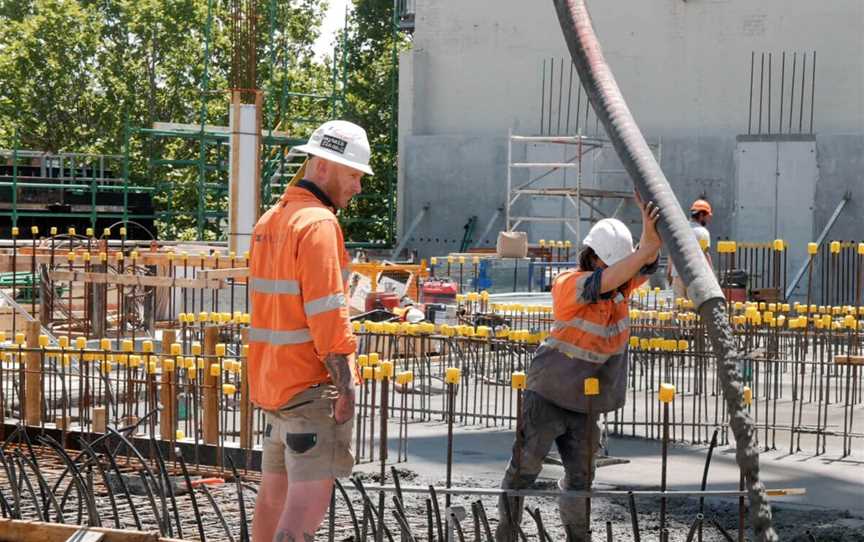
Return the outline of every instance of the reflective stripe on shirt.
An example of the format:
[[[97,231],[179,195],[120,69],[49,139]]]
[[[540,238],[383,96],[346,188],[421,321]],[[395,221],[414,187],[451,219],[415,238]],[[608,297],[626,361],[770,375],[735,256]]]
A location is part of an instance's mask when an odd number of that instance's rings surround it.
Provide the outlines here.
[[[323,313],[333,310],[337,310],[347,305],[344,293],[340,293],[327,296],[326,296],[304,303],[304,310],[307,317],[311,317]]]
[[[290,345],[307,343],[313,341],[309,328],[304,328],[293,330],[273,330],[261,328],[249,328],[249,342],[262,342],[277,346]]]
[[[553,330],[562,330],[568,327],[577,329],[605,338],[610,338],[616,336],[629,329],[629,316],[626,316],[620,320],[607,326],[600,325],[580,318],[575,318],[569,321],[555,321],[553,324]]]
[[[250,291],[269,294],[279,294],[300,295],[300,286],[298,281],[294,280],[266,279],[253,276],[250,280]]]

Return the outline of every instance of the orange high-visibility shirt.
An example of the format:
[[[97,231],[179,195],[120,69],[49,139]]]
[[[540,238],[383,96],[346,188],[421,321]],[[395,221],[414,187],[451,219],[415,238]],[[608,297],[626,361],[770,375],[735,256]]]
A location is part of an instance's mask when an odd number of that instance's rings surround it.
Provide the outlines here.
[[[610,412],[625,405],[628,368],[627,348],[629,335],[629,297],[633,290],[647,279],[641,275],[633,278],[623,287],[607,295],[599,295],[600,274],[571,269],[561,273],[554,279],[552,290],[554,322],[550,334],[534,354],[527,376],[527,388],[563,409],[579,412]],[[586,378],[597,378],[601,395],[589,398],[584,395],[584,383]]]
[[[270,411],[282,407],[296,394],[314,385],[331,381],[323,360],[329,354],[349,355],[351,369],[357,379],[357,369],[353,357],[356,345],[349,318],[347,282],[350,262],[344,246],[343,234],[334,213],[310,192],[304,188],[288,187],[278,203],[262,216],[254,228],[251,247],[249,289],[251,301],[251,326],[249,330],[249,374],[251,402]]]
[[[623,352],[629,338],[629,309],[628,298],[633,291],[647,280],[643,275],[629,281],[621,291],[617,291],[607,299],[599,299],[591,304],[583,295],[586,282],[594,273],[577,270],[568,270],[560,274],[554,279],[552,289],[554,322],[547,343],[551,346],[572,357],[595,363],[604,363],[610,356]]]

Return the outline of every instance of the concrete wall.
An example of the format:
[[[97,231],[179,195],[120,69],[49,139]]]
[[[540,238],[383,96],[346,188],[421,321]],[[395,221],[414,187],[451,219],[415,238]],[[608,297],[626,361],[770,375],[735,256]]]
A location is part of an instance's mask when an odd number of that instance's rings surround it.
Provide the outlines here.
[[[819,165],[819,177],[814,206],[814,224],[816,233],[821,232],[839,202],[846,192],[852,196],[830,232],[830,238],[841,240],[864,240],[864,163],[864,135],[830,135],[817,138],[817,157]]]
[[[444,254],[458,250],[464,232],[463,228],[472,215],[477,215],[480,229],[504,202],[506,187],[501,181],[506,170],[506,137],[486,137],[465,135],[423,136],[409,136],[405,138],[405,151],[402,157],[405,193],[402,206],[405,217],[414,217],[428,203],[430,208],[409,245],[424,255]],[[492,231],[496,235],[502,226],[495,226]]]
[[[864,198],[860,175],[864,143],[864,57],[860,51],[860,37],[864,31],[864,1],[838,0],[822,3],[805,0],[705,0],[686,2],[679,0],[595,0],[588,3],[605,55],[646,138],[662,140],[662,167],[681,201],[688,202],[704,193],[713,202],[717,218],[711,228],[714,238],[729,236],[733,202],[735,136],[748,133],[751,52],[757,52],[751,130],[757,128],[761,52],[772,52],[771,89],[772,131],[776,132],[781,108],[780,52],[787,51],[786,79],[783,86],[784,132],[787,128],[791,53],[797,50],[796,69],[800,78],[802,51],[817,52],[813,114],[820,176],[814,204],[814,239],[844,192],[851,190],[856,199]],[[422,254],[440,254],[453,249],[469,216],[478,215],[478,230],[504,201],[506,189],[506,132],[530,135],[540,132],[543,59],[556,62],[569,57],[551,1],[438,0],[418,3],[413,50],[403,55],[400,76],[400,223],[403,228],[427,201],[431,211],[411,237]],[[862,202],[853,199],[836,225],[831,237],[849,239],[864,237],[854,226],[864,217]],[[804,131],[809,131],[812,57],[808,55],[803,118]],[[762,85],[762,125],[767,132],[769,92],[767,64]],[[793,128],[797,131],[801,82],[796,80]],[[552,118],[558,119],[557,67],[552,102]],[[551,233],[540,228],[528,231],[532,242]],[[569,63],[565,63],[563,89],[567,86]],[[500,220],[488,237],[493,244]]]

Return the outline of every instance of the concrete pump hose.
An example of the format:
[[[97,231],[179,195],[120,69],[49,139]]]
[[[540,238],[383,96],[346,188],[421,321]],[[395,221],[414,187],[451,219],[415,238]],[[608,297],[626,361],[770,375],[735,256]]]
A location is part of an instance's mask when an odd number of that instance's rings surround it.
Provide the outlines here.
[[[619,157],[644,201],[653,201],[659,206],[661,218],[658,229],[672,261],[688,288],[688,294],[698,308],[718,359],[718,372],[730,416],[730,423],[736,442],[736,459],[745,477],[750,503],[751,525],[758,541],[774,541],[778,539],[772,525],[772,517],[764,486],[759,479],[759,458],[754,425],[744,407],[742,378],[738,369],[737,354],[722,291],[667,180],[632,116],[611,71],[604,58],[584,0],[553,0],[567,45],[591,104],[604,127]]]

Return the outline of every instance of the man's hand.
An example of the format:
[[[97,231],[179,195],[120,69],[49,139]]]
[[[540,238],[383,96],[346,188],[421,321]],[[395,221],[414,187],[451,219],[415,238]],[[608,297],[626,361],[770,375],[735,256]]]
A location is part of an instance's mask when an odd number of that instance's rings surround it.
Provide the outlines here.
[[[645,264],[649,264],[655,261],[662,245],[662,241],[657,230],[657,223],[659,219],[659,209],[653,201],[643,202],[637,191],[635,193],[635,199],[641,210],[643,227],[639,245],[639,249],[643,254],[645,258]]]
[[[341,424],[352,418],[354,414],[355,404],[354,378],[351,372],[348,357],[347,355],[337,354],[330,354],[325,358],[324,363],[339,394],[334,406],[334,417],[337,424]]]
[[[339,396],[336,400],[334,407],[334,418],[337,424],[341,424],[353,418],[355,410],[355,396],[353,388],[348,395],[340,392]]]

